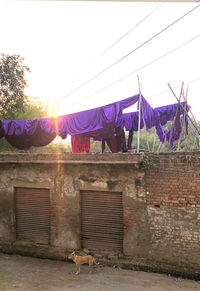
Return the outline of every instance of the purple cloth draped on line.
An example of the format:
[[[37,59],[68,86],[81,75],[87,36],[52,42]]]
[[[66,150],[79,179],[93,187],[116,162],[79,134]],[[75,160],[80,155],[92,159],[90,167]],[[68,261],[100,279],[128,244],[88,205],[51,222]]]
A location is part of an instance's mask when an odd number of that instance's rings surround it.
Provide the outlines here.
[[[122,116],[118,118],[117,122],[115,126],[117,127],[121,127],[121,128],[125,127],[126,130],[132,130],[137,131],[138,129],[138,125],[139,113],[137,110],[136,112],[126,113],[122,114]],[[143,110],[143,115],[141,114],[140,130],[141,129],[144,127],[144,122],[145,120],[146,129],[148,130],[154,126],[155,125],[154,118],[154,111],[153,109],[143,96],[141,98]]]
[[[18,136],[23,134],[32,135],[36,130],[39,121],[36,119],[31,119],[29,120],[2,120],[2,127],[6,135],[16,135]]]
[[[55,137],[55,133],[47,133],[45,132],[41,129],[39,120],[35,119],[31,119],[29,120],[2,120],[1,122],[3,133],[2,137],[3,136],[5,136],[6,140],[13,146],[19,149],[28,149],[32,146],[44,146],[50,143]]]
[[[132,113],[127,113],[123,114],[121,118],[123,126],[124,126],[127,131],[134,129],[132,130],[137,131],[138,131],[139,112],[130,112]],[[144,123],[142,117],[140,120],[140,129],[143,129],[144,127]]]
[[[170,142],[170,147],[174,147],[173,146],[174,141],[179,139],[181,131],[181,124],[180,115],[184,115],[184,111],[183,107],[185,106],[185,102],[181,102],[179,106],[178,107],[178,103],[165,106],[155,108],[154,111],[154,115],[156,131],[158,137],[163,144],[166,141]],[[176,114],[177,111],[176,121],[175,119],[174,127],[172,129],[168,130],[163,130],[161,125],[165,125],[168,121],[172,121],[174,118]],[[186,126],[187,128],[188,121],[188,117],[186,113],[185,118]],[[170,141],[170,137],[171,135],[171,139]],[[172,135],[171,133],[172,130]]]
[[[117,122],[118,118],[122,115],[122,110],[134,104],[138,101],[139,95],[134,96],[130,97],[120,101],[107,105],[93,109],[88,110],[76,113],[61,116],[56,119],[51,118],[41,119],[42,123],[42,129],[49,133],[55,132],[55,133],[63,138],[65,138],[67,134],[72,135],[83,133],[95,132],[96,131],[104,128],[105,124],[109,124],[112,123]],[[53,124],[55,119],[55,125]]]
[[[144,97],[142,95],[142,104],[143,108],[144,116],[143,115],[145,124],[147,130],[151,129],[155,124],[154,114],[154,110],[153,109]]]
[[[48,144],[54,139],[56,135],[60,136],[64,139],[69,135],[83,134],[88,137],[92,137],[96,139],[109,138],[113,138],[114,134],[114,128],[117,127],[131,131],[138,131],[138,121],[139,111],[135,112],[122,114],[123,110],[124,109],[136,103],[139,99],[139,94],[108,105],[76,113],[66,115],[55,118],[43,118],[39,120],[35,119],[25,120],[2,120],[0,126],[0,138],[4,136],[14,146],[21,149],[26,149],[32,146],[43,146]],[[179,138],[181,130],[181,125],[180,116],[184,114],[184,111],[182,107],[185,103],[181,102],[175,123],[172,134],[168,131],[162,129],[162,126],[166,124],[168,120],[173,120],[176,114],[177,104],[173,104],[153,109],[143,96],[141,97],[143,109],[141,117],[140,128],[142,129],[145,123],[147,131],[155,125],[157,134],[161,142],[170,141],[170,145],[173,146],[173,142]],[[188,117],[186,113],[185,117],[186,127],[188,122]]]
[[[21,149],[26,149],[32,146],[42,146],[47,144],[51,142],[57,134],[63,138],[66,138],[68,134],[73,135],[84,133],[92,132],[96,132],[100,130],[99,134],[101,134],[107,124],[112,124],[114,129],[114,124],[122,113],[123,109],[127,108],[138,101],[139,95],[136,95],[120,101],[104,106],[93,109],[71,114],[66,115],[55,118],[44,118],[39,120],[35,119],[25,120],[3,120],[1,129],[2,133],[1,136],[5,136],[8,142],[9,142],[14,146]]]
[[[14,147],[22,150],[26,150],[32,147],[33,146],[39,147],[41,146],[45,146],[50,143],[55,139],[56,135],[55,133],[49,134],[41,130],[41,129],[38,125],[38,127],[34,133],[33,135],[27,135],[25,134],[17,136],[15,135],[5,135],[5,139]]]
[[[57,134],[63,138],[66,138],[67,135],[74,135],[87,132],[91,130],[97,130],[103,127],[103,121],[101,113],[101,108],[99,108],[95,110],[89,110],[73,114],[66,115],[62,116],[57,120],[56,119],[57,129]]]
[[[5,135],[20,135],[24,134],[33,135],[37,128],[39,122],[42,130],[48,133],[55,133],[62,137],[68,135],[66,134],[72,135],[94,131],[103,128],[103,125],[109,123],[116,122],[118,118],[122,113],[123,109],[127,108],[138,101],[139,94],[120,101],[107,105],[93,109],[71,114],[61,116],[57,118],[43,118],[39,120],[35,119],[25,120],[2,120],[2,125]]]
[[[177,107],[177,103],[165,106],[155,108],[154,110],[142,95],[143,112],[145,114],[141,118],[140,128],[141,130],[144,126],[143,118],[144,119],[147,130],[155,126],[158,137],[163,144],[166,141],[170,142],[170,146],[172,147],[175,140],[179,139],[181,131],[181,125],[180,116],[184,114],[184,108],[185,102],[181,102],[179,107],[177,116],[171,137],[170,141],[170,134],[171,130],[163,130],[162,126],[166,124],[169,121],[174,119],[176,112]],[[138,131],[138,122],[139,112],[124,113],[117,121],[117,126],[124,127],[128,131]],[[188,122],[188,118],[187,114],[185,115],[186,129]],[[129,150],[130,146],[131,141],[129,141]],[[132,140],[132,137],[129,138]]]
[[[50,134],[55,133],[57,132],[56,127],[56,118],[41,118],[40,121],[40,128],[45,132]]]
[[[160,107],[156,107],[154,110],[154,116],[155,122],[160,122],[161,125],[165,125],[168,121],[173,120],[176,113],[177,105],[177,103],[173,104],[172,104]],[[185,103],[186,102],[183,102],[179,103],[183,106],[180,106],[180,115],[184,114],[184,111],[182,107],[184,107]]]

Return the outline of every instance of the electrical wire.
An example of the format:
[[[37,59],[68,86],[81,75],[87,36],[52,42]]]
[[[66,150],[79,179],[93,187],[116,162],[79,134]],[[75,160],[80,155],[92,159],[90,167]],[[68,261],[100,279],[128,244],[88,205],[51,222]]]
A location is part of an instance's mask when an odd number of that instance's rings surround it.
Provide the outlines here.
[[[160,92],[159,92],[153,95],[149,96],[149,98],[153,98],[166,93],[170,91],[169,90],[165,90]],[[200,78],[196,78],[196,79],[188,81],[187,84],[196,83],[194,82],[200,81]],[[176,89],[180,87],[179,85],[177,86],[175,86],[174,89]]]
[[[151,37],[140,45],[138,46],[127,54],[122,57],[107,67],[106,68],[95,75],[88,80],[83,83],[71,91],[66,95],[55,102],[57,103],[63,100],[77,91],[87,84],[95,79],[105,72],[113,67],[136,51],[141,48],[148,43],[164,32],[185,17],[198,8],[199,8],[200,4],[199,4],[177,19],[156,34]]]
[[[88,67],[93,64],[102,57],[115,46],[121,41],[134,30],[140,25],[147,19],[162,6],[165,4],[163,3],[161,3],[157,6],[144,17],[130,29],[125,33],[118,39],[112,44],[97,56],[92,60],[85,66],[79,71],[72,76],[71,80],[70,80],[65,84],[67,84],[72,80],[78,76],[80,74],[87,70]]]
[[[157,58],[150,62],[140,67],[126,75],[119,79],[115,81],[96,91],[91,94],[86,96],[74,103],[70,106],[67,107],[70,108],[76,105],[81,103],[83,101],[92,97],[97,94],[98,94],[103,91],[114,85],[119,82],[123,81],[125,79],[149,66],[167,56],[175,51],[179,49],[200,37],[200,34],[198,34],[198,35],[194,37],[180,45],[166,53]]]

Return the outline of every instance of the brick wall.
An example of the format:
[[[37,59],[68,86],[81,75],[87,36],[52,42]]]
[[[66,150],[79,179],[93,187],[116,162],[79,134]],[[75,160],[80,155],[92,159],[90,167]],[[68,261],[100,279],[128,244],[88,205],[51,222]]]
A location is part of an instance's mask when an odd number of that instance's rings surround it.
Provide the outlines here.
[[[183,207],[190,206],[200,208],[200,154],[186,155],[180,154],[170,154],[150,155],[150,168],[146,175],[146,188],[148,193],[147,198],[147,205],[152,205],[160,207],[164,206],[173,207]]]
[[[171,264],[177,267],[188,268],[200,268],[200,260],[200,153],[184,154],[186,153],[176,153],[172,154],[155,154],[149,155],[150,168],[146,172],[145,180],[146,186],[146,199],[148,216],[148,220],[150,236],[150,246],[149,257],[159,261]]]

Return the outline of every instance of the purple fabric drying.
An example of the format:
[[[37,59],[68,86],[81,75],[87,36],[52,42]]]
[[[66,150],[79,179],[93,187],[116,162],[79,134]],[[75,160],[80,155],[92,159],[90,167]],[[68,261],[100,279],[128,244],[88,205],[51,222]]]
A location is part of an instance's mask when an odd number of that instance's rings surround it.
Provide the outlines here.
[[[101,128],[97,130],[88,131],[87,133],[84,133],[85,136],[94,138],[94,140],[98,140],[100,141],[104,138],[113,138],[114,136],[114,131],[115,127],[119,127],[123,128],[123,126],[120,126],[122,113],[124,109],[134,104],[138,101],[140,95],[136,95],[115,103],[101,107],[101,113],[103,124],[102,128]],[[92,109],[95,110],[97,109]]]
[[[178,108],[177,116],[175,122],[172,134],[170,139],[171,130],[163,130],[162,126],[166,124],[169,121],[174,119],[176,113],[177,107],[177,103],[164,106],[153,109],[142,95],[143,115],[141,118],[140,128],[141,130],[144,126],[143,118],[144,119],[147,131],[154,126],[155,126],[158,137],[163,144],[166,141],[170,142],[170,146],[172,147],[175,140],[179,139],[181,131],[181,120],[180,116],[184,114],[184,108],[185,102],[181,102]],[[121,127],[121,128],[125,127],[126,130],[131,131],[138,131],[138,127],[139,111],[136,112],[126,113],[119,117],[116,125]],[[188,118],[187,113],[185,116],[186,130],[188,125]]]
[[[133,135],[134,131],[138,131],[139,113],[139,111],[135,112],[123,114],[122,115],[118,120],[117,125],[122,128],[126,127],[124,128],[129,131],[128,144],[128,149],[131,149],[132,139],[133,141]],[[140,129],[143,129],[144,127],[144,121],[147,131],[155,125],[154,114],[154,110],[143,96],[141,96],[141,102],[142,104],[141,109],[141,113],[143,112],[143,114],[141,114],[140,124]]]
[[[162,143],[164,143],[166,139],[166,130],[163,130],[163,129],[160,123],[158,122],[155,127],[156,129],[156,133],[159,139]]]
[[[161,125],[165,125],[168,121],[173,120],[175,116],[177,107],[177,103],[173,104],[160,107],[156,107],[154,110],[154,115],[155,123],[158,122],[160,122]],[[180,103],[182,106],[180,106],[180,115],[184,114],[184,111],[182,107],[183,106],[184,108],[185,102],[182,102]]]
[[[167,140],[170,144],[170,147],[174,147],[173,146],[174,141],[178,140],[180,136],[182,130],[181,121],[180,114],[181,116],[181,108],[180,104],[178,104],[175,120],[174,119],[174,124],[169,132],[167,136]],[[171,140],[170,138],[171,136]]]
[[[139,99],[139,94],[105,106],[76,113],[66,115],[55,118],[43,118],[39,120],[35,119],[25,120],[2,120],[0,126],[0,138],[4,136],[14,146],[21,149],[26,149],[32,146],[41,146],[46,145],[52,141],[56,135],[66,138],[68,134],[71,135],[82,134],[96,139],[109,138],[113,138],[115,127],[132,131],[137,131],[138,127],[139,111],[135,112],[123,114],[122,113],[124,109],[136,103]],[[175,116],[177,108],[177,104],[173,104],[153,109],[143,96],[141,96],[143,113],[141,116],[140,129],[144,128],[144,121],[147,130],[155,126],[158,137],[163,143],[167,140],[170,141],[171,146],[173,146],[173,142],[179,138],[181,130],[181,125],[180,116],[184,114],[184,111],[182,107],[186,104],[182,101],[178,109],[179,111],[173,129],[171,141],[170,138],[170,131],[164,130],[162,128],[169,120],[173,120]],[[186,113],[185,117],[186,127],[188,123],[188,117]]]
[[[101,112],[101,108],[96,109],[98,110],[89,110],[73,114],[62,116],[56,121],[58,133],[57,134],[63,138],[64,138],[68,135],[66,134],[73,135],[74,135],[87,132],[91,130],[97,130],[103,127],[103,122]]]
[[[32,146],[44,146],[48,144],[55,138],[56,134],[54,133],[48,133],[42,130],[40,126],[40,121],[36,119],[32,119],[28,120],[2,120],[2,127],[6,140],[13,146],[19,149],[23,149],[24,150],[28,149]]]
[[[16,135],[18,136],[23,134],[32,135],[36,130],[39,121],[36,119],[31,119],[29,120],[2,120],[2,127],[6,135]]]
[[[104,106],[93,109],[64,116],[57,120],[57,124],[58,132],[60,136],[67,133],[67,134],[71,135],[89,132],[95,131],[103,128],[105,124],[116,122],[118,118],[122,113],[123,109],[127,108],[138,101],[139,95],[136,95],[120,101]]]
[[[8,143],[12,145],[14,147],[21,150],[26,150],[32,147],[33,146],[39,147],[41,146],[45,146],[52,142],[55,139],[56,135],[55,133],[51,134],[49,134],[43,131],[38,127],[38,128],[33,135],[27,135],[25,134],[17,136],[15,135],[5,135],[5,137]]]
[[[21,149],[26,149],[32,146],[42,146],[47,144],[51,142],[57,134],[63,138],[66,138],[68,134],[73,135],[85,133],[89,133],[90,132],[97,136],[108,135],[108,128],[111,127],[109,134],[111,136],[114,129],[114,125],[117,120],[122,113],[123,110],[138,101],[139,95],[136,95],[120,101],[104,106],[93,109],[71,114],[66,115],[55,118],[43,118],[39,120],[35,119],[25,120],[2,120],[1,126],[1,130],[0,137],[5,136],[8,142],[14,146]]]
[[[2,125],[5,135],[20,135],[24,134],[33,135],[36,130],[39,122],[41,129],[45,132],[50,133],[55,133],[62,137],[66,136],[67,134],[72,135],[94,131],[104,128],[104,124],[108,124],[117,121],[118,117],[122,114],[123,109],[127,108],[138,101],[139,95],[136,95],[120,101],[104,106],[93,109],[71,114],[61,116],[57,118],[43,118],[39,120],[35,119],[25,120],[2,120]]]
[[[127,113],[123,114],[122,119],[123,125],[127,131],[134,129],[132,130],[137,131],[138,131],[139,112],[130,112],[132,113]],[[142,116],[141,115],[140,124],[140,129],[143,129],[144,128],[144,124]]]
[[[72,135],[83,133],[94,132],[104,128],[105,124],[109,124],[117,121],[123,110],[124,109],[130,106],[138,101],[139,95],[133,96],[120,101],[104,106],[93,109],[67,115],[61,116],[56,119],[50,118],[41,119],[41,125],[42,129],[46,132],[51,133],[55,132],[64,139],[67,135],[67,134]]]
[[[43,118],[41,119],[40,120],[40,128],[45,132],[50,134],[55,133],[57,132],[56,127],[56,118]]]
[[[117,127],[121,127],[121,128],[125,127],[126,130],[131,130],[138,131],[138,123],[139,113],[137,110],[136,112],[126,113],[119,117],[117,121],[115,126]],[[154,116],[154,111],[153,109],[143,96],[141,96],[142,105],[143,109],[143,115],[141,114],[140,128],[141,130],[144,126],[144,121],[145,123],[147,131],[155,125]]]
[[[142,95],[142,104],[143,108],[144,116],[145,125],[147,130],[151,129],[155,124],[154,114],[154,110],[153,109],[144,97]]]
[[[154,113],[155,111],[155,122],[156,132],[161,142],[163,143],[167,140],[170,144],[170,147],[173,147],[174,141],[178,140],[180,136],[182,128],[181,123],[181,115],[184,115],[184,110],[183,108],[185,104],[185,102],[181,102],[180,104],[173,104],[166,106],[155,108]],[[173,128],[169,130],[164,130],[162,129],[162,125],[164,125],[169,121],[174,119],[174,118],[176,114],[176,117]],[[186,113],[185,117],[186,129],[188,122],[188,117]],[[170,137],[171,135],[171,139],[170,141]]]
[[[103,125],[103,128],[100,129],[95,131],[91,131],[87,133],[82,134],[86,137],[89,137],[95,139],[93,140],[102,141],[102,139],[107,138],[113,138],[114,136],[115,127],[115,123],[113,121],[112,123],[108,123]]]

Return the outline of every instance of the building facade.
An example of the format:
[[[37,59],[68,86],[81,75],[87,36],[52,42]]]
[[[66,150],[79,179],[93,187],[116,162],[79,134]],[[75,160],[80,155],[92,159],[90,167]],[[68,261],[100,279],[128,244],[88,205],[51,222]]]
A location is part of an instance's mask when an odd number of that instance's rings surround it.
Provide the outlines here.
[[[148,154],[69,154],[15,154],[0,154],[0,247],[3,252],[18,253],[48,258],[62,259],[71,251],[85,248],[96,254],[113,254],[108,260],[120,263],[128,260],[135,266],[142,266],[146,268],[192,276],[199,276],[200,271],[200,170],[199,165],[200,153]]]

